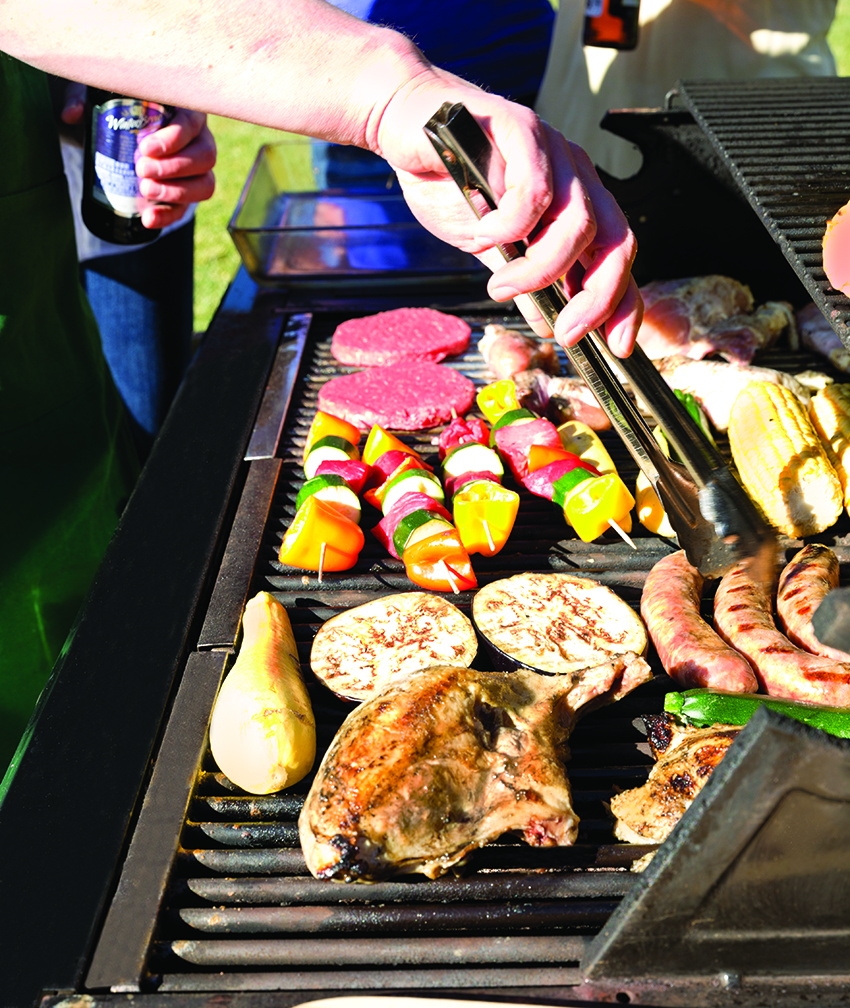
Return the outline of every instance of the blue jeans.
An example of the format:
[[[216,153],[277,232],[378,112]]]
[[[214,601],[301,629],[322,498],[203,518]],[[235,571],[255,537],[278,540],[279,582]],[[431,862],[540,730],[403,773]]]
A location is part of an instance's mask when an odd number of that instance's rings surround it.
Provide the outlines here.
[[[194,220],[149,244],[123,253],[83,261],[80,267],[81,279],[100,329],[103,350],[116,385],[133,421],[134,434],[143,456],[147,454],[162,423],[190,360],[193,331],[193,278]]]

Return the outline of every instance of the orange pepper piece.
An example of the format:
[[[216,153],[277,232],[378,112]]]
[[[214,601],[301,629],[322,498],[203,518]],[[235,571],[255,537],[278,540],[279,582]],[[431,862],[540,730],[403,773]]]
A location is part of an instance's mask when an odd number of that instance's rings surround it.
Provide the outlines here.
[[[415,584],[427,589],[456,592],[477,587],[477,581],[468,555],[455,528],[449,528],[444,531],[417,541],[405,550],[402,557],[408,578]]]
[[[284,535],[277,559],[283,564],[309,570],[336,571],[351,569],[356,562],[365,542],[364,534],[360,526],[332,505],[311,495],[296,513],[292,523]]]
[[[528,468],[530,472],[535,471],[554,461],[574,461],[578,465],[587,466],[580,457],[567,449],[538,444],[532,444],[529,449],[528,460]]]

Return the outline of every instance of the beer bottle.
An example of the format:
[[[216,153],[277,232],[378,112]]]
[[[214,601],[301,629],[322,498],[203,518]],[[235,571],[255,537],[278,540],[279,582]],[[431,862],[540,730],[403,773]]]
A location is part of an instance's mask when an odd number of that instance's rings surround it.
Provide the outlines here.
[[[89,88],[87,104],[82,203],[82,217],[87,228],[96,236],[113,243],[131,245],[152,242],[161,231],[142,226],[140,211],[146,203],[139,190],[139,180],[135,172],[139,140],[167,124],[175,113],[173,107]]]
[[[583,42],[585,46],[605,47],[623,50],[631,50],[637,47],[639,26],[640,0],[586,0]]]

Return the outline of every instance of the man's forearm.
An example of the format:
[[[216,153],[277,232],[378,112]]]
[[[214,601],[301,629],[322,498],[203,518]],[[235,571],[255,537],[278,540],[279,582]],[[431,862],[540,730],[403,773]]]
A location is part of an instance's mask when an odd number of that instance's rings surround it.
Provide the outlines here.
[[[193,0],[5,0],[0,5],[0,49],[59,76],[133,95],[346,143],[373,146],[374,110],[383,108],[393,93],[412,78],[425,63],[414,46],[397,33],[363,23],[321,0],[215,0],[199,5]]]

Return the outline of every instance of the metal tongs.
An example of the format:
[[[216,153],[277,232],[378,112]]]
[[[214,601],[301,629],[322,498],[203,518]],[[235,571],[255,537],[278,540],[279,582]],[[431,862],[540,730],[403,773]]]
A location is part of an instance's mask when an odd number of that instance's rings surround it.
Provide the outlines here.
[[[615,357],[598,331],[591,331],[573,347],[564,349],[574,368],[591,389],[640,468],[653,485],[690,563],[706,577],[719,577],[740,563],[747,563],[751,576],[766,584],[772,579],[776,560],[776,533],[765,521],[720,454],[676,398],[673,391],[638,345],[627,359]],[[489,176],[493,150],[487,136],[464,105],[447,103],[424,125],[425,132],[477,217],[497,207]],[[662,451],[645,420],[611,367],[613,363],[655,419],[684,465],[670,460]],[[560,286],[552,285],[529,295],[552,330],[559,313],[568,300]],[[523,242],[498,247],[507,262],[524,254]]]

